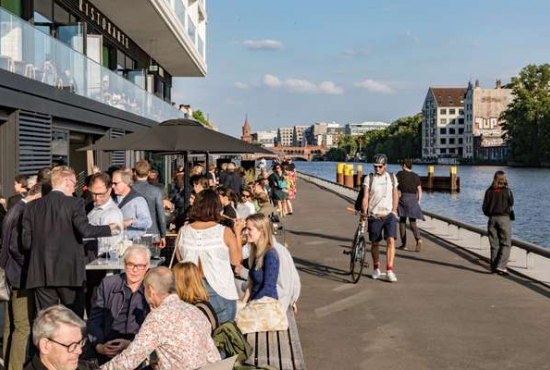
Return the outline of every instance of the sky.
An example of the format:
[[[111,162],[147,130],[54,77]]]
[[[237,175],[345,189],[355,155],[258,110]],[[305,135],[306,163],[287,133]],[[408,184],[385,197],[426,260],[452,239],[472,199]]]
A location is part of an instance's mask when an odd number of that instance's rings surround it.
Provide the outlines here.
[[[436,0],[293,0],[207,0],[207,56],[208,74],[202,78],[177,78],[174,83],[173,100],[177,103],[191,104],[192,108],[202,110],[221,131],[238,137],[247,114],[252,132],[296,125],[309,125],[319,121],[345,123],[369,121],[391,122],[400,117],[417,114],[420,110],[429,87],[464,87],[478,79],[483,87],[494,87],[496,79],[507,82],[528,64],[550,63],[550,2],[546,0],[468,0],[458,1]]]

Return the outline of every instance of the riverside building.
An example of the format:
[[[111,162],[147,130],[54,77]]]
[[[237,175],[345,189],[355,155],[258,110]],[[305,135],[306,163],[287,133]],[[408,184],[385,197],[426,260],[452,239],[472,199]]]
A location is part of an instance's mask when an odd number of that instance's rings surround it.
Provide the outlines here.
[[[475,85],[469,83],[466,94],[464,103],[465,111],[465,123],[467,135],[465,142],[465,157],[477,160],[490,161],[502,161],[506,157],[508,150],[503,138],[504,133],[500,117],[502,113],[513,100],[512,90],[502,87],[501,81],[497,80],[496,85],[494,89],[489,89],[481,88],[479,81],[475,80]]]
[[[206,53],[206,25],[207,17],[204,0],[143,0],[137,1],[89,0],[0,0],[0,176],[4,190],[9,191],[15,174],[35,174],[42,167],[57,164],[67,164],[75,168],[82,179],[93,163],[105,169],[111,165],[131,165],[138,153],[115,152],[107,153],[78,152],[75,150],[105,138],[114,138],[155,125],[164,120],[183,117],[183,113],[171,105],[173,77],[203,77],[207,74]],[[161,166],[164,158],[148,158]]]
[[[277,133],[277,145],[283,146],[284,147],[288,147],[293,146],[294,129],[291,127],[285,127],[281,128],[278,128]]]
[[[360,136],[366,133],[371,131],[382,130],[390,126],[390,124],[385,122],[370,122],[366,122],[356,123],[350,123],[345,125],[344,131],[345,135],[354,136]]]
[[[465,157],[464,144],[465,146],[465,134],[464,99],[467,88],[430,88],[425,99],[422,111],[423,115],[422,128],[422,160],[448,162]]]
[[[265,130],[263,131],[258,131],[252,134],[252,139],[254,144],[258,144],[264,147],[270,148],[275,147],[277,139],[277,130]]]

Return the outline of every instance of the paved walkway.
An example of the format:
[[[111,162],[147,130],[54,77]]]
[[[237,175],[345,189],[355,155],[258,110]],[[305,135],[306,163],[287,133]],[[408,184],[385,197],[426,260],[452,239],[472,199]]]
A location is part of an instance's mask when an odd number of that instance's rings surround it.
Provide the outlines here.
[[[291,249],[301,276],[303,286],[297,319],[307,367],[311,369],[371,369],[375,370],[460,369],[550,369],[550,289],[518,277],[503,277],[487,274],[487,264],[468,254],[425,238],[422,253],[397,251],[395,270],[399,282],[393,284],[364,277],[356,285],[349,283],[348,267],[350,258],[341,252],[350,246],[357,219],[344,209],[351,205],[341,198],[314,185],[300,179],[294,215],[285,218],[287,242]]]

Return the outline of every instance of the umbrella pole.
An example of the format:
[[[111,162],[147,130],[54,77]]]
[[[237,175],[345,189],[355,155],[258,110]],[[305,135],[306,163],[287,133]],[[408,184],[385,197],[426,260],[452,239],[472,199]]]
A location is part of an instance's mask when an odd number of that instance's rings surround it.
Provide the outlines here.
[[[190,180],[189,174],[190,168],[189,170],[188,152],[184,150],[183,154],[184,158],[184,208],[186,211],[188,207],[190,202],[190,185],[189,178]]]
[[[205,172],[206,176],[208,176],[209,170],[209,152],[205,152]]]

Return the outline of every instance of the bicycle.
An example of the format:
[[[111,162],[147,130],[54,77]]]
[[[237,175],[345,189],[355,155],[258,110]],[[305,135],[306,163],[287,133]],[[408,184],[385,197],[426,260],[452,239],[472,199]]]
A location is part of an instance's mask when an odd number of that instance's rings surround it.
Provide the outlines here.
[[[350,255],[350,272],[354,285],[358,282],[362,274],[363,269],[366,267],[368,268],[368,262],[366,262],[367,248],[366,249],[365,230],[367,220],[365,216],[360,215],[360,219],[359,223],[355,232],[351,251],[343,251],[344,254]],[[347,210],[356,214],[358,213],[355,209],[351,208],[347,208]]]

